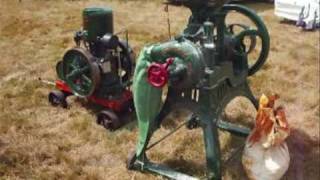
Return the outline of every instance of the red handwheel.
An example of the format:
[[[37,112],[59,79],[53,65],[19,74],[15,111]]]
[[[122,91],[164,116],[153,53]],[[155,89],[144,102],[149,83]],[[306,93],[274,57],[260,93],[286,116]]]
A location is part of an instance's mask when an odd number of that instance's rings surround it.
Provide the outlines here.
[[[173,63],[174,59],[175,58],[168,58],[164,64],[157,63],[153,63],[149,66],[148,71],[148,82],[153,86],[157,88],[161,88],[165,86],[165,85],[168,81],[169,76],[168,67]]]

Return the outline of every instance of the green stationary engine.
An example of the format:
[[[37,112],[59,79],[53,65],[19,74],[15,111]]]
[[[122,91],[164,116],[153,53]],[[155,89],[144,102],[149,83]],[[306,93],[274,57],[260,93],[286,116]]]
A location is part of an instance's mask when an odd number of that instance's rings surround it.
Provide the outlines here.
[[[117,117],[133,107],[132,102],[132,94],[129,89],[133,69],[134,57],[133,52],[128,43],[128,35],[126,32],[126,40],[122,40],[118,37],[119,33],[114,34],[113,17],[113,13],[112,9],[103,7],[91,7],[83,10],[83,29],[75,33],[74,40],[77,46],[68,50],[64,55],[62,61],[58,62],[56,68],[59,79],[56,83],[57,88],[61,91],[54,91],[49,94],[49,101],[54,105],[62,105],[66,107],[66,97],[73,94],[79,97],[86,98],[106,108],[108,108],[98,114],[97,122],[107,128],[113,130],[119,128],[123,122]]]

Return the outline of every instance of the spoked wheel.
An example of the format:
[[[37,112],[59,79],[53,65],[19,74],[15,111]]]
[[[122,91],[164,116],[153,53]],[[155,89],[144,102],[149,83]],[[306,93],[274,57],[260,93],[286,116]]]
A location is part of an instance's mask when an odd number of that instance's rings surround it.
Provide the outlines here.
[[[60,91],[53,91],[49,93],[48,98],[49,101],[52,106],[60,106],[64,108],[67,108],[67,103],[66,99],[67,95],[64,93]]]
[[[241,47],[245,52],[246,54],[250,54],[255,48],[257,44],[257,38],[253,35],[251,36],[249,36],[250,44],[246,45],[248,44],[241,43]],[[242,31],[245,30],[249,30],[250,28],[249,26],[242,24],[230,24],[229,26],[228,24],[227,30],[234,35],[236,34],[236,30],[234,29],[241,29]]]
[[[98,124],[111,131],[113,131],[117,129],[121,126],[121,123],[118,116],[112,111],[110,110],[102,110],[97,116],[97,124]]]
[[[269,53],[270,45],[270,39],[268,31],[265,25],[260,17],[252,10],[240,5],[232,4],[224,5],[223,10],[226,14],[226,18],[225,23],[226,34],[232,36],[235,42],[235,50],[239,53],[244,53],[248,55],[248,64],[249,66],[248,75],[251,76],[257,72],[265,63]],[[258,51],[260,53],[254,53]]]
[[[67,83],[75,95],[85,97],[92,95],[98,86],[100,82],[100,71],[98,65],[95,61],[95,58],[91,54],[91,53],[84,49],[80,48],[74,48],[68,51],[67,51],[63,58],[62,64],[63,72],[61,73]]]

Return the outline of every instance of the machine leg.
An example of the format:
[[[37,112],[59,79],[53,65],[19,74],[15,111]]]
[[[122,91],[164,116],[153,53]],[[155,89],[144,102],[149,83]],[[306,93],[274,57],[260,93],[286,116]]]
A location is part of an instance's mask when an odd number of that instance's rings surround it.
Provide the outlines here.
[[[259,102],[258,101],[253,94],[248,84],[246,82],[245,86],[244,91],[245,96],[250,100],[257,110],[258,110],[259,106]]]
[[[221,158],[220,151],[220,146],[219,142],[218,131],[216,121],[217,121],[217,117],[215,117],[212,121],[212,118],[207,115],[203,115],[201,118],[205,123],[202,128],[203,128],[203,133],[205,144],[206,156],[208,172],[208,179],[217,180],[221,180],[221,167],[220,156]]]

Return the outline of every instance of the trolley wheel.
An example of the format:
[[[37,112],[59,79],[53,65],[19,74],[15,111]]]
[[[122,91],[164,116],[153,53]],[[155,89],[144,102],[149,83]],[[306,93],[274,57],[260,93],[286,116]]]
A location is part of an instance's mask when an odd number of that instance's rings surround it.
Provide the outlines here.
[[[118,116],[111,110],[102,110],[97,116],[97,124],[98,124],[111,131],[113,131],[117,129],[121,126],[121,123]]]
[[[55,106],[60,106],[64,108],[67,108],[68,105],[66,99],[67,95],[61,91],[53,91],[49,93],[48,98],[49,101],[51,105],[57,107]]]
[[[126,160],[126,166],[128,170],[134,170],[134,164],[136,160],[136,152],[137,151],[133,150],[128,154],[127,162]]]

